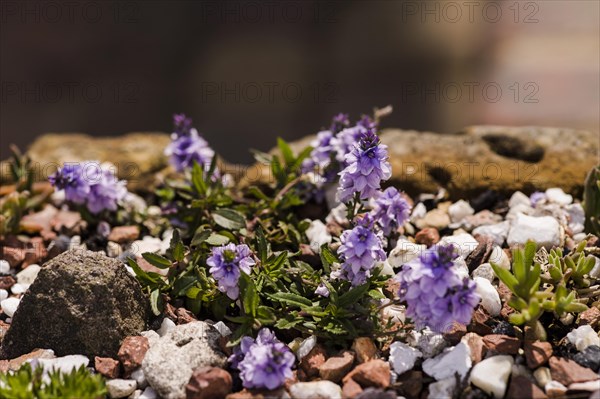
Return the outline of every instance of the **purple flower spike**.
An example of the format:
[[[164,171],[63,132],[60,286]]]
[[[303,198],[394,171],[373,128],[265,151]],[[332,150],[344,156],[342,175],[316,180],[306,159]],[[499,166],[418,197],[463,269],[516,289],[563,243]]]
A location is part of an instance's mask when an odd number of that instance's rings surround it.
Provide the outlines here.
[[[454,262],[457,257],[457,253],[452,245],[443,246],[435,245],[423,253],[417,258],[405,264],[397,277],[400,282],[400,298],[408,303],[406,315],[413,320],[418,328],[430,327],[434,332],[446,332],[455,322],[466,324],[470,322],[473,311],[481,299],[476,293],[476,284],[467,277],[463,277],[459,274]]]
[[[381,144],[377,135],[371,131],[367,131],[361,134],[360,141],[346,157],[345,161],[347,165],[345,169],[340,172],[340,182],[337,193],[338,199],[342,202],[347,202],[352,199],[355,193],[358,193],[361,199],[368,199],[377,196],[381,185],[381,182],[391,177],[391,167],[388,161],[387,146]]]
[[[242,338],[240,347],[236,349],[230,359],[232,366],[240,370],[240,377],[245,388],[253,388],[273,390],[283,385],[286,379],[292,378],[292,368],[295,360],[294,356],[288,347],[277,339],[270,330],[264,328],[259,331],[256,341],[249,337]]]
[[[238,282],[242,271],[249,275],[252,268],[255,264],[252,254],[248,246],[244,244],[238,245],[232,244],[228,244],[220,247],[213,248],[211,256],[206,261],[207,265],[211,266],[209,270],[212,275],[217,281],[219,290],[227,294],[227,296],[233,300],[237,299],[239,295],[239,289]]]
[[[58,189],[61,189],[65,191],[65,197],[67,201],[71,201],[77,204],[83,204],[87,199],[91,190],[90,187],[89,181],[84,178],[82,165],[78,163],[65,163],[63,167],[58,169],[55,173],[48,178],[51,184]]]
[[[362,225],[358,225],[351,230],[347,230],[343,232],[340,238],[341,244],[338,249],[338,253],[343,261],[340,277],[351,282],[353,286],[364,284],[369,276],[371,271],[379,261],[384,261],[386,257],[385,253],[382,248],[382,243],[379,237],[369,228]]]
[[[183,113],[181,114],[173,114],[174,133],[178,136],[185,135],[189,135],[192,128],[192,119],[188,117]]]
[[[165,148],[165,155],[170,158],[170,162],[177,171],[180,172],[192,167],[195,161],[204,169],[208,168],[214,156],[214,151],[210,148],[208,144],[198,133],[196,129],[192,128],[188,135],[177,136],[175,133],[172,138],[172,142]]]
[[[386,235],[390,234],[392,230],[402,226],[410,216],[411,207],[407,200],[403,197],[397,189],[393,187],[389,187],[375,199],[375,204],[371,213],[372,216],[381,227],[383,231]]]
[[[332,118],[332,122],[329,130],[334,133],[334,134],[339,132],[343,129],[349,127],[350,125],[349,114],[339,113]]]
[[[117,178],[111,170],[105,170],[97,161],[89,161],[79,164],[66,164],[49,178],[50,183],[57,188],[65,191],[65,200],[80,204],[86,204],[89,211],[95,214],[99,213],[105,210],[113,211],[117,210],[118,203],[127,195],[126,182]]]

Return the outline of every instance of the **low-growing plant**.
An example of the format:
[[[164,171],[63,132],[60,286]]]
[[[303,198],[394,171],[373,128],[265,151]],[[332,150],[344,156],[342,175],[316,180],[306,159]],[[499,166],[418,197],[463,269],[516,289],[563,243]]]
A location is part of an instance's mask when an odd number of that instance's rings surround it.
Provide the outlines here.
[[[546,339],[546,332],[539,320],[544,312],[549,312],[559,318],[568,313],[578,313],[588,309],[585,303],[588,299],[578,297],[577,287],[585,287],[589,285],[587,275],[594,265],[594,260],[592,256],[585,257],[583,252],[586,242],[581,242],[574,252],[566,256],[562,256],[562,249],[552,249],[548,258],[549,263],[548,268],[549,275],[542,274],[542,265],[534,260],[538,246],[532,241],[528,241],[523,248],[513,250],[512,272],[492,263],[492,268],[501,281],[510,289],[512,295],[508,303],[516,312],[509,316],[509,322],[518,325],[530,325],[539,339]]]
[[[49,191],[34,193],[33,189],[34,171],[33,171],[30,158],[26,155],[22,154],[16,146],[10,146],[12,156],[9,164],[12,182],[15,188],[0,199],[0,236],[11,234],[17,234],[21,232],[21,221],[22,217],[40,206],[49,196]]]
[[[586,232],[600,236],[600,165],[599,165],[592,168],[588,174],[584,183],[584,189],[583,204],[586,218],[585,223]]]
[[[43,376],[43,369],[39,367],[32,368],[31,364],[27,362],[17,371],[4,373],[0,373],[0,397],[6,399],[95,399],[104,398],[107,393],[103,377],[98,374],[93,374],[83,366],[66,373],[55,370],[50,371],[47,376]]]

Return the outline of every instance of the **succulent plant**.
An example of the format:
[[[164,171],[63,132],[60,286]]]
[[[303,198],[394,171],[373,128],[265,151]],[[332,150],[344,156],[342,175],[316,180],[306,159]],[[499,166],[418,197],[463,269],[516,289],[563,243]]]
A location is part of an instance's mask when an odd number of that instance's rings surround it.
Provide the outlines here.
[[[0,397],[8,399],[52,399],[65,398],[94,399],[106,397],[107,392],[104,380],[102,376],[98,374],[92,374],[83,366],[68,373],[54,370],[48,373],[48,378],[42,378],[43,371],[41,367],[32,367],[30,363],[25,363],[19,370],[12,372],[4,373],[0,373]]]
[[[578,313],[588,309],[585,303],[588,299],[579,299],[577,288],[589,285],[587,275],[594,265],[593,256],[585,257],[583,252],[586,242],[582,242],[572,254],[563,257],[561,249],[553,249],[549,255],[548,276],[542,274],[542,267],[539,262],[535,261],[537,246],[534,241],[528,241],[523,249],[519,248],[513,251],[513,257],[512,272],[492,263],[492,268],[501,281],[511,290],[512,294],[508,304],[517,311],[509,316],[509,322],[518,325],[528,325],[532,327],[534,332],[539,339],[546,339],[546,333],[539,319],[544,312],[552,312],[558,319],[570,313]]]
[[[586,231],[593,234],[600,235],[600,165],[599,165],[592,168],[588,174],[584,184],[584,192],[583,203],[586,217],[585,226]]]

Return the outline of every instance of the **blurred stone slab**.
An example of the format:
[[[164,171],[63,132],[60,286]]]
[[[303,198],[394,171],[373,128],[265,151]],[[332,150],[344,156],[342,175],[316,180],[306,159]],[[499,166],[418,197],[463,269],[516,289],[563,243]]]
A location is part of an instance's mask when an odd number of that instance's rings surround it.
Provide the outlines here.
[[[45,180],[49,174],[53,173],[58,166],[66,162],[79,162],[89,160],[97,160],[101,162],[111,162],[114,166],[119,178],[128,180],[129,188],[133,190],[142,189],[152,182],[154,173],[166,167],[167,160],[163,153],[170,139],[168,134],[156,132],[133,132],[121,136],[109,137],[93,137],[85,134],[73,133],[58,134],[50,133],[42,135],[33,142],[27,151],[33,163],[37,181]],[[1,182],[6,184],[9,174],[8,164],[3,160],[1,167]]]

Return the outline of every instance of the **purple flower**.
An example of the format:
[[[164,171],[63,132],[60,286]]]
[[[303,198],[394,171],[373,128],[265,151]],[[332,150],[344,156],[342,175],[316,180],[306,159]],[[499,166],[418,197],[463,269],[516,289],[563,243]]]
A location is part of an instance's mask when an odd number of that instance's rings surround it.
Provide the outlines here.
[[[346,161],[346,157],[360,140],[361,135],[365,134],[368,130],[362,126],[357,125],[357,126],[351,128],[347,128],[339,132],[331,141],[332,148],[335,153],[335,158],[343,168],[347,165]]]
[[[66,164],[53,175],[48,178],[51,184],[57,188],[65,190],[65,197],[67,201],[71,201],[77,204],[86,204],[89,211],[96,214],[105,210],[115,211],[119,202],[127,195],[126,182],[117,178],[111,170],[105,170],[97,161],[89,161],[79,164]]]
[[[93,213],[98,213],[104,210],[116,211],[118,202],[124,198],[127,195],[126,182],[122,180],[118,180],[110,170],[101,170],[96,177],[96,183],[91,185],[91,191],[87,203],[88,210]]]
[[[81,164],[77,163],[65,163],[63,167],[58,169],[55,173],[48,178],[51,184],[58,189],[64,190],[66,200],[79,204],[83,204],[89,195],[90,191],[90,184],[83,176],[83,172]]]
[[[407,316],[413,320],[418,328],[429,326],[434,332],[446,332],[455,322],[466,324],[470,322],[473,311],[481,298],[475,292],[476,284],[467,277],[463,278],[458,272],[455,263],[457,253],[452,245],[434,245],[423,253],[417,258],[405,264],[397,276],[400,283],[399,297],[407,303]]]
[[[382,181],[391,178],[391,167],[388,161],[387,146],[380,144],[379,138],[371,131],[367,131],[362,134],[359,142],[345,158],[346,168],[340,172],[340,182],[337,193],[338,199],[342,202],[348,202],[352,197],[357,192],[362,200],[377,196]]]
[[[367,129],[376,129],[377,125],[378,124],[374,121],[367,115],[363,115],[360,120],[356,123],[357,126],[361,126]]]
[[[371,213],[372,216],[381,227],[384,233],[387,235],[394,229],[404,224],[410,215],[411,207],[407,200],[403,197],[397,189],[393,187],[389,187],[375,199],[375,204]]]
[[[546,200],[547,197],[545,193],[543,192],[535,192],[531,194],[530,197],[531,206],[535,208],[540,201],[542,201]]]
[[[329,130],[334,133],[334,134],[339,132],[343,129],[349,127],[350,125],[349,114],[339,113],[332,118],[332,122]]]
[[[385,260],[386,255],[382,248],[382,243],[379,237],[369,228],[358,224],[354,229],[344,231],[340,237],[341,244],[338,249],[338,253],[343,261],[341,269],[340,277],[349,281],[355,286],[363,284],[370,275],[371,271],[378,262]]]
[[[256,341],[249,337],[243,337],[240,345],[229,359],[233,367],[240,369],[240,377],[245,388],[264,388],[272,390],[283,385],[286,379],[292,378],[292,368],[294,364],[294,356],[288,347],[284,344],[280,342],[270,330],[264,328],[259,331]]]
[[[333,135],[330,131],[322,131],[317,134],[317,137],[310,143],[313,148],[309,157],[305,159],[302,165],[302,172],[306,173],[315,171],[321,175],[322,175],[326,167],[330,165],[332,158],[332,153],[333,147],[331,143]]]
[[[315,291],[315,294],[325,297],[329,297],[330,293],[328,288],[322,283],[321,282]]]
[[[178,136],[185,135],[189,135],[192,128],[192,119],[186,116],[186,115],[182,113],[173,115],[174,132]]]
[[[199,135],[196,129],[192,128],[187,135],[178,136],[174,133],[170,144],[165,148],[165,155],[169,157],[170,162],[177,171],[181,172],[193,166],[195,161],[204,169],[208,168],[214,156],[214,151],[209,147],[207,142]]]
[[[213,248],[211,255],[206,262],[210,267],[209,271],[218,283],[218,289],[222,292],[226,293],[229,298],[236,300],[239,295],[239,289],[238,282],[242,271],[243,272],[250,275],[252,266],[256,264],[248,246],[244,244],[236,245],[231,243],[220,247]]]

